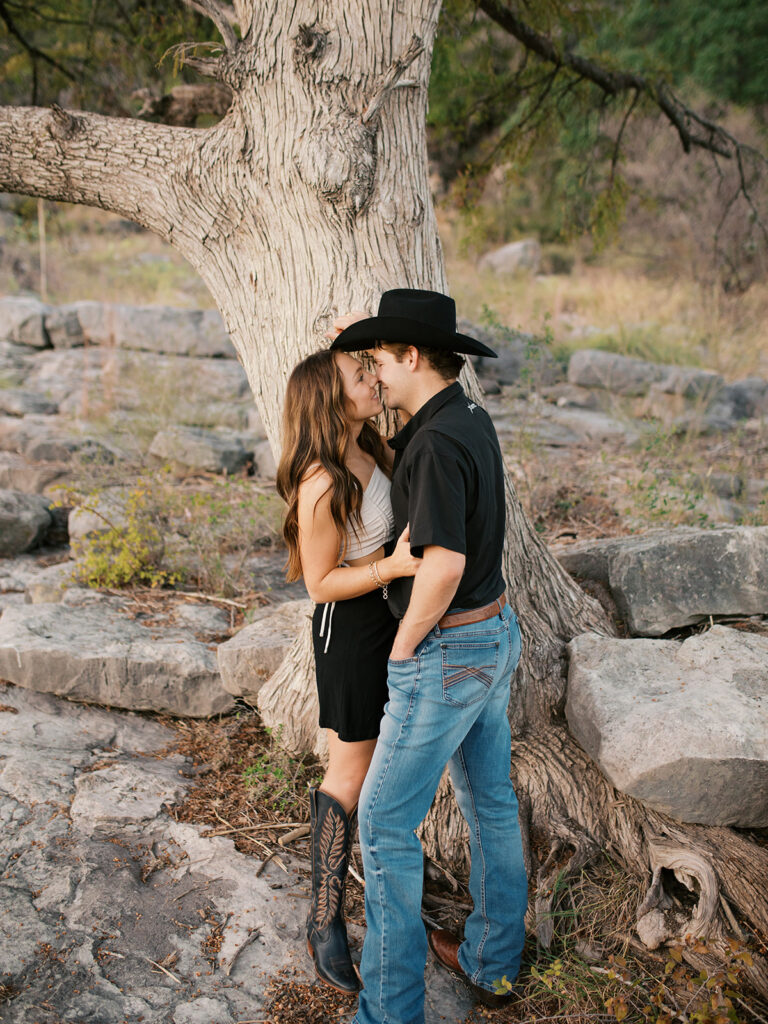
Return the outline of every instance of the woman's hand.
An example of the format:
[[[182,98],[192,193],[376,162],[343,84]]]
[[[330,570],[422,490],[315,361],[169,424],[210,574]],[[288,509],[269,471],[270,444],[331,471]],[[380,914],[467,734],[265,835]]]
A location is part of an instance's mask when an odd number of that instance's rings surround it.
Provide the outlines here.
[[[326,332],[326,337],[332,340],[336,338],[342,331],[356,322],[371,318],[371,313],[360,311],[353,311],[339,316],[334,319],[332,328]]]
[[[393,554],[379,561],[378,566],[381,577],[387,582],[400,577],[413,577],[422,563],[422,559],[416,557],[411,554],[409,538],[410,534],[409,525],[407,525],[398,539]]]

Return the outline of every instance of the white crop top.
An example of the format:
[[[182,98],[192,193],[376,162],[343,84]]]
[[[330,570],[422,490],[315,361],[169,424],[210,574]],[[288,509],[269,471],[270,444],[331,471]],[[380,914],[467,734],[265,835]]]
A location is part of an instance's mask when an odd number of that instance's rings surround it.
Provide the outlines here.
[[[391,482],[377,464],[363,494],[359,523],[355,522],[356,531],[350,522],[347,523],[347,546],[344,556],[345,560],[362,557],[373,552],[386,542],[394,538],[394,520],[390,498]]]

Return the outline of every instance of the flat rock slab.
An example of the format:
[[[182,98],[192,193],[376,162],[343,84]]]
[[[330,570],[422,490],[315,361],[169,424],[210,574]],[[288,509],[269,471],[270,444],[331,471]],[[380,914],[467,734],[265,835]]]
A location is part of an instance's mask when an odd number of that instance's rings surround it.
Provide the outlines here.
[[[712,616],[768,614],[768,527],[733,526],[709,530],[686,528],[652,530],[642,535],[582,543],[555,550],[556,556],[567,571],[580,578],[597,580],[608,585],[618,609],[626,621],[630,632],[635,635],[660,636],[672,629],[700,622]]]
[[[679,642],[671,640],[618,640],[584,633],[571,641],[566,713],[571,732],[616,788],[683,822],[761,828],[768,826],[768,637],[716,625],[710,631]]]
[[[219,669],[225,689],[233,695],[254,698],[263,685],[278,668],[293,642],[312,614],[312,601],[289,601],[273,609],[267,608],[258,620],[244,627],[231,639],[219,645],[217,652]]]
[[[267,987],[273,977],[287,969],[298,983],[317,983],[304,949],[308,881],[288,849],[280,854],[287,871],[271,861],[257,879],[258,860],[237,852],[227,837],[204,838],[200,827],[174,821],[167,812],[191,787],[189,762],[177,754],[161,755],[176,737],[167,727],[137,715],[75,705],[52,697],[0,684],[0,823],[6,867],[0,883],[0,982],[14,993],[0,1008],[3,1024],[58,1024],[63,1021],[119,1024],[141,1020],[147,1024],[208,1024],[269,1019]],[[427,1024],[461,1024],[472,1004],[463,988],[431,962],[427,965]],[[359,956],[361,929],[352,927],[353,955]]]
[[[161,353],[204,357],[235,358],[235,352],[219,312],[214,310],[184,309],[162,306],[132,306],[91,301],[80,301],[50,309],[45,319],[46,330],[53,345],[58,348],[68,348],[90,344],[151,351]]]
[[[170,463],[174,466],[189,470],[233,474],[244,468],[253,457],[252,450],[248,451],[239,438],[231,435],[194,427],[172,427],[160,431],[156,434],[149,448],[149,454],[157,459]]]
[[[214,645],[201,644],[187,631],[176,629],[159,632],[138,623],[104,600],[93,607],[68,607],[58,602],[7,607],[0,619],[0,678],[30,690],[51,693],[71,699],[136,710],[151,710],[194,717],[206,717],[231,710],[234,701],[222,686],[217,668]]]

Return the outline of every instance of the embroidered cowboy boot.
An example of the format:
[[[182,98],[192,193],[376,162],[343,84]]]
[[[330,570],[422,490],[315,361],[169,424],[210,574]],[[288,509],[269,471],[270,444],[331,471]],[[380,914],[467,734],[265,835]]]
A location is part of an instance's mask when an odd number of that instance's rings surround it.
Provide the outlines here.
[[[307,923],[308,951],[313,958],[317,975],[329,985],[345,993],[356,993],[361,987],[350,956],[344,914],[344,897],[355,812],[348,816],[340,804],[331,796],[315,788],[310,788],[310,807],[312,862],[312,900]]]

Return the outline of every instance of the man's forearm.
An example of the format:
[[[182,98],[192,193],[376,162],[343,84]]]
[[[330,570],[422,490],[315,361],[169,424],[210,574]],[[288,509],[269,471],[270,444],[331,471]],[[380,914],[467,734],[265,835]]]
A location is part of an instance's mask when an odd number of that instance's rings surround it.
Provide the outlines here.
[[[424,559],[415,576],[411,597],[406,613],[400,624],[392,649],[392,657],[396,660],[402,660],[412,655],[416,647],[447,610],[456,592],[463,573],[465,562],[464,556],[443,548],[429,547],[424,551]]]

